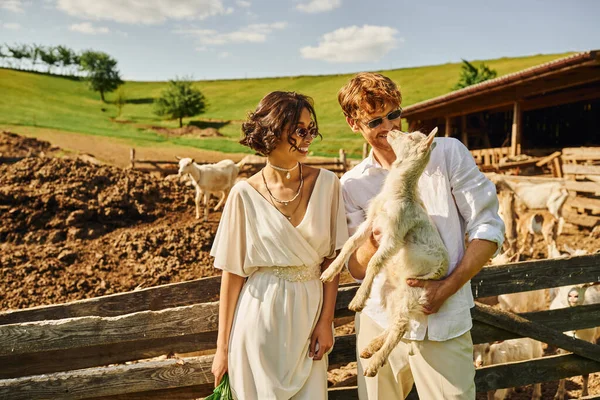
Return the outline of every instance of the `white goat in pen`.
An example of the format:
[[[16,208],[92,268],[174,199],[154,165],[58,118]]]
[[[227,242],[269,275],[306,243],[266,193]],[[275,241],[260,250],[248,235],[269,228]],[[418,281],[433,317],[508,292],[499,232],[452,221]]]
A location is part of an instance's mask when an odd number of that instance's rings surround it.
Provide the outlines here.
[[[559,287],[556,296],[552,301],[550,308],[552,310],[582,305],[595,304],[600,303],[600,294],[599,287],[592,284],[585,284],[581,285]],[[565,334],[593,343],[600,337],[600,328],[592,328],[565,332]],[[565,379],[560,379],[555,399],[560,400],[564,400],[566,391],[565,386]],[[582,375],[583,380],[581,397],[588,396],[588,387],[589,375]]]
[[[477,368],[493,365],[519,361],[523,361],[535,358],[541,358],[543,355],[542,343],[529,338],[524,338],[520,339],[515,339],[498,342],[491,344],[484,344],[474,345],[474,352],[473,357],[474,363]],[[513,389],[499,389],[490,391],[487,394],[488,400],[501,399],[505,399]],[[540,382],[533,385],[532,400],[537,400],[541,399],[542,394]]]
[[[202,165],[196,164],[192,158],[179,158],[179,176],[186,174],[191,177],[191,181],[196,190],[195,202],[196,212],[196,218],[200,219],[200,201],[203,197],[204,210],[204,221],[208,221],[208,202],[210,194],[214,194],[221,193],[221,197],[217,205],[214,209],[216,211],[223,205],[232,187],[236,181],[242,162],[237,164],[230,160],[226,159],[214,164],[208,164]]]
[[[564,218],[562,212],[569,193],[564,184],[557,182],[545,182],[541,183],[523,182],[516,182],[499,175],[494,175],[489,177],[496,185],[500,191],[507,190],[513,191],[522,204],[529,210],[546,210],[558,221],[558,225],[556,229],[558,236],[562,233],[564,222]]]
[[[347,241],[338,257],[321,276],[321,280],[325,282],[332,280],[335,275],[339,274],[351,254],[371,236],[374,227],[378,227],[382,233],[379,247],[367,266],[365,278],[349,306],[351,310],[362,311],[369,296],[375,276],[385,267],[386,275],[385,292],[381,297],[386,299],[385,307],[390,317],[390,326],[379,336],[374,339],[361,353],[362,358],[373,358],[365,372],[365,376],[375,376],[407,329],[410,317],[423,313],[422,306],[425,301],[423,288],[407,286],[406,279],[413,278],[432,280],[444,278],[448,270],[449,256],[439,233],[430,218],[418,193],[417,184],[429,161],[437,127],[427,136],[419,131],[406,134],[399,131],[390,131],[387,136],[387,140],[396,155],[396,160],[392,165],[381,191],[370,203],[366,221],[361,224],[353,236]]]

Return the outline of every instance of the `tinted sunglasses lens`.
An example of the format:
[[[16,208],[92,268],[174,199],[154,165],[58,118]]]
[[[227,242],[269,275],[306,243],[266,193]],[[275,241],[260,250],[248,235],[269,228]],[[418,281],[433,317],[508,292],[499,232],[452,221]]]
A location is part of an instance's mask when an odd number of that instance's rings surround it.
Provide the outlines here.
[[[367,124],[367,126],[372,129],[377,127],[383,123],[383,118],[380,117],[370,121]]]
[[[301,138],[305,138],[306,136],[309,132],[306,128],[298,128],[296,131],[296,135]]]
[[[401,117],[402,111],[403,110],[400,109],[393,111],[388,114],[387,116],[388,120],[393,120],[397,119]]]

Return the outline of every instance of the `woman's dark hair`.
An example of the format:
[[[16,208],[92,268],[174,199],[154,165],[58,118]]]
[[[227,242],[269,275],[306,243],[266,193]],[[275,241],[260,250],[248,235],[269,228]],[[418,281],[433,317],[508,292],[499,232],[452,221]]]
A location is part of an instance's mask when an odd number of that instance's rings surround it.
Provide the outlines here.
[[[266,95],[259,103],[255,111],[249,113],[247,119],[242,125],[243,138],[240,140],[240,144],[249,147],[262,155],[267,156],[280,142],[285,128],[289,126],[290,132],[294,132],[300,120],[303,109],[307,109],[310,113],[316,129],[318,130],[317,118],[313,106],[313,101],[310,97],[294,92],[275,91]],[[287,140],[294,150],[298,150],[295,139],[290,133]]]

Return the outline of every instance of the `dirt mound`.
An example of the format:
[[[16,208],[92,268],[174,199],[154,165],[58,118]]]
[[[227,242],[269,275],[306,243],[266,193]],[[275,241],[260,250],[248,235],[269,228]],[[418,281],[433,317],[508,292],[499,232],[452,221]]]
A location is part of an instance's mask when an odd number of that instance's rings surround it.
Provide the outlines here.
[[[194,279],[215,274],[209,254],[220,214],[211,214],[209,223],[201,223],[193,218],[193,189],[178,180],[165,180],[135,171],[88,163],[78,159],[39,157],[28,157],[11,164],[0,164],[0,275],[0,293],[5,294],[0,301],[0,309],[24,308],[63,302],[132,290],[136,288]]]
[[[186,188],[178,182],[159,180],[143,173],[106,166],[97,166],[78,160],[30,157],[9,165],[0,165],[0,211],[3,221],[0,231],[0,242],[21,243],[55,243],[73,239],[94,238],[120,227],[129,226],[141,221],[151,221],[170,212],[181,210]]]
[[[15,158],[37,156],[48,154],[60,149],[52,146],[51,143],[33,138],[22,137],[22,136],[6,131],[2,131],[0,134],[0,158]]]
[[[17,245],[7,244],[0,245],[0,272],[4,278],[0,282],[0,292],[4,294],[0,302],[0,309],[16,309],[83,299],[169,283],[186,281],[216,274],[209,252],[217,226],[216,222],[200,223],[191,217],[191,213],[182,213],[181,218],[164,218],[150,224],[119,229],[94,240],[80,239],[54,244]]]

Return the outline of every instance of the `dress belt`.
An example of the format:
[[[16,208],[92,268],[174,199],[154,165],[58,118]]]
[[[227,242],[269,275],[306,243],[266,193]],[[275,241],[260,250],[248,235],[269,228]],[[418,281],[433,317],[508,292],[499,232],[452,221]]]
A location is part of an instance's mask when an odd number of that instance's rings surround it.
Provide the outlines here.
[[[261,267],[258,269],[264,272],[273,274],[279,278],[292,282],[304,282],[312,280],[319,279],[321,272],[320,265],[309,266],[304,265],[300,266],[283,266]]]

